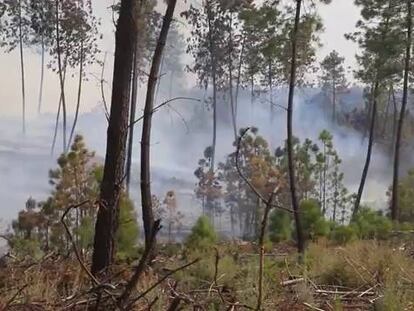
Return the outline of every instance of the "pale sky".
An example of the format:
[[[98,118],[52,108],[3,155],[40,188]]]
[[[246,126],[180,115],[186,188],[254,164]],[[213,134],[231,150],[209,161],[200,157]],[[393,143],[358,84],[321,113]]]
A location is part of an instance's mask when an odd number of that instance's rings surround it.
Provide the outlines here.
[[[344,39],[344,33],[352,32],[359,15],[359,9],[355,7],[352,0],[334,0],[331,5],[319,5],[319,12],[324,21],[325,31],[321,36],[322,47],[318,52],[318,59],[320,60],[334,49],[346,58],[346,65],[353,67],[355,62],[356,45]],[[0,116],[21,116],[21,93],[19,55],[16,51],[9,54],[0,52]],[[26,104],[29,117],[36,116],[39,88],[40,62],[40,55],[37,51],[25,49],[26,89]],[[94,0],[96,14],[101,18],[102,24],[101,30],[104,36],[100,46],[103,52],[108,52],[106,68],[106,79],[110,81],[112,74],[112,53],[114,48],[113,27],[110,12],[107,8],[112,4],[112,0]],[[90,82],[86,83],[83,91],[81,112],[85,112],[98,105],[101,100],[99,85],[100,67],[88,68]],[[48,70],[45,76],[44,101],[44,112],[55,112],[59,95],[59,86],[57,75]],[[69,111],[73,111],[75,106],[77,81],[76,76],[67,83],[66,92]],[[106,85],[106,98],[110,100],[110,85]],[[186,4],[178,6],[176,17],[182,11]]]

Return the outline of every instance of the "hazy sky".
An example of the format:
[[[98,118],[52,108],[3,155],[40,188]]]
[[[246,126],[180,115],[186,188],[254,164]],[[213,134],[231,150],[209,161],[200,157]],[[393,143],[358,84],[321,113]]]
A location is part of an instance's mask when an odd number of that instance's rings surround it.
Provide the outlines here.
[[[346,58],[346,65],[351,66],[355,64],[354,56],[356,52],[356,45],[344,39],[344,34],[353,30],[359,15],[359,10],[354,5],[352,0],[334,0],[330,6],[322,5],[318,9],[325,23],[325,31],[320,38],[324,46],[318,51],[318,58],[321,59],[334,48]],[[0,53],[0,116],[19,116],[21,112],[21,92],[19,56],[16,51],[9,54]],[[26,94],[28,115],[34,117],[36,113],[39,89],[40,58],[39,51],[26,49],[25,53],[26,73]],[[113,28],[110,11],[108,7],[112,4],[112,0],[94,0],[96,13],[102,20],[102,31],[104,38],[100,45],[103,52],[108,53],[106,71],[106,78],[110,80],[112,73],[112,55],[114,42],[113,37]],[[98,81],[100,74],[100,68],[88,68],[89,82],[85,85],[82,97],[82,112],[87,111],[99,104],[101,98]],[[45,78],[44,101],[44,111],[55,112],[59,95],[59,85],[56,73],[48,71]],[[70,111],[74,111],[77,82],[76,76],[68,81],[66,89],[67,103]],[[176,16],[187,5],[182,2],[177,11]],[[107,98],[110,98],[110,86],[106,85]],[[100,58],[103,59],[103,53]]]

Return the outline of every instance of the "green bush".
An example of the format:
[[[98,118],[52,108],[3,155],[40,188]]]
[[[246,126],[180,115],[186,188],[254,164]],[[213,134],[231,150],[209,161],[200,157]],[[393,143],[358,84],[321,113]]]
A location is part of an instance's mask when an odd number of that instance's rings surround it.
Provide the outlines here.
[[[269,233],[269,237],[271,241],[276,243],[278,242],[290,240],[292,237],[292,218],[290,214],[285,211],[277,209],[272,212],[270,216],[269,223],[268,231]]]
[[[368,208],[362,208],[355,217],[352,222],[351,226],[355,226],[359,239],[376,239],[383,240],[388,238],[393,226],[391,220],[381,214],[381,212],[375,211]]]
[[[331,240],[337,244],[342,245],[346,244],[356,239],[357,239],[357,233],[355,227],[356,226],[349,226],[341,225],[339,226],[334,226],[331,232],[330,233],[330,240]]]
[[[137,216],[132,201],[124,194],[122,194],[120,202],[120,206],[119,227],[117,233],[117,257],[120,259],[130,259],[138,257],[138,245],[139,230],[137,220]]]
[[[319,237],[328,236],[330,231],[330,225],[328,221],[323,216],[319,205],[316,200],[303,200],[300,205],[301,216],[302,224],[304,235],[306,239],[314,240]]]
[[[214,245],[217,241],[217,235],[209,219],[205,215],[198,218],[196,223],[193,227],[190,234],[187,238],[186,242],[186,246],[191,249],[205,249],[209,248]]]

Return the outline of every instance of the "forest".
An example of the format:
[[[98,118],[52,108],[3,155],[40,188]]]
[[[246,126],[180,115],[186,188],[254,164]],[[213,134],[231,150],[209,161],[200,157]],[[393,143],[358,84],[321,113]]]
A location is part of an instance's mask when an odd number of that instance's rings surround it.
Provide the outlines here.
[[[414,310],[414,71],[413,0],[166,0],[0,0],[0,267],[0,310],[283,310],[358,310],[391,311]]]

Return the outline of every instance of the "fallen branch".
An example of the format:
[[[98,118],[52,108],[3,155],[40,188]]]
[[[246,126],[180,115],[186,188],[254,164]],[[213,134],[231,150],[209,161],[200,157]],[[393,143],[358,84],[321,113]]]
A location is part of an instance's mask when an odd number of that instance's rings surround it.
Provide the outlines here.
[[[0,310],[4,311],[8,310],[8,309],[13,302],[20,294],[27,286],[28,288],[28,284],[25,284],[25,285],[18,289],[18,290],[7,302],[5,306]]]
[[[190,266],[200,261],[200,257],[191,262],[173,270],[168,273],[163,277],[151,286],[145,291],[137,297],[133,299],[131,303],[127,306],[126,310],[131,310],[134,304],[139,300],[144,297],[163,282],[172,275],[180,271],[185,269]]]
[[[136,286],[140,278],[146,269],[147,264],[149,260],[151,254],[155,245],[156,236],[161,228],[160,224],[161,220],[156,220],[153,225],[150,240],[149,247],[146,247],[142,256],[136,268],[135,272],[127,284],[124,291],[118,299],[118,305],[122,310],[128,304],[127,302],[132,293],[133,290]]]
[[[71,209],[75,209],[80,207],[90,202],[91,201],[87,200],[76,205],[72,205],[67,208],[63,214],[61,218],[61,222],[63,225],[71,243],[76,256],[79,263],[81,267],[84,271],[89,277],[95,285],[100,285],[100,283],[92,274],[88,269],[84,263],[77,248],[76,244],[70,231],[67,225],[64,220],[65,220],[66,215],[68,214]]]
[[[281,286],[283,286],[283,287],[295,285],[299,283],[302,283],[306,280],[303,278],[296,278],[298,279],[294,279],[281,282]]]

